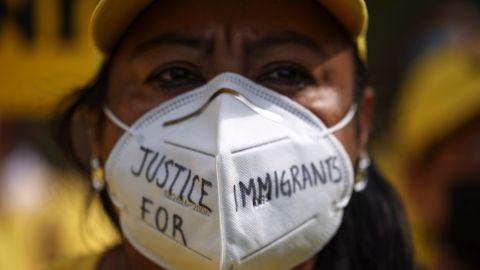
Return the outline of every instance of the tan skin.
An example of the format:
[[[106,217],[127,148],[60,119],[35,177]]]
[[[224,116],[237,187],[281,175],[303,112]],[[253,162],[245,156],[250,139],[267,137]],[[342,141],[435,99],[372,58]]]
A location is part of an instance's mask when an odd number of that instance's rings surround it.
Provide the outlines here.
[[[311,0],[263,0],[224,1],[220,0],[181,0],[177,1],[157,1],[138,17],[122,39],[114,56],[107,92],[107,106],[127,124],[131,124],[143,114],[164,101],[201,85],[222,72],[235,72],[288,96],[310,110],[328,125],[333,125],[345,115],[353,102],[354,62],[353,49],[339,24],[315,1]],[[365,150],[374,99],[372,91],[368,89],[363,98],[361,108],[354,123],[336,133],[354,163]],[[124,239],[122,246],[113,249],[106,253],[98,269],[134,269],[157,270],[162,269],[141,255]],[[96,130],[99,139],[91,143],[99,146],[100,156],[103,161],[107,160],[109,153],[123,131],[110,122],[104,121],[101,130]],[[294,269],[301,270],[314,269],[315,256]],[[99,117],[93,111],[90,115],[90,127],[97,126]],[[358,124],[360,133],[356,132]]]

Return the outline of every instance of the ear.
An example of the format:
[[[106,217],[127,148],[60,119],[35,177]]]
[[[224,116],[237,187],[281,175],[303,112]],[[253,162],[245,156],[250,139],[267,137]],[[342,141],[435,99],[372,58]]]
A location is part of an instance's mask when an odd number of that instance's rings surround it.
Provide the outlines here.
[[[357,152],[360,158],[367,155],[368,142],[370,135],[370,133],[372,126],[375,104],[375,96],[374,89],[368,86],[365,90],[359,105],[358,122],[358,137]]]

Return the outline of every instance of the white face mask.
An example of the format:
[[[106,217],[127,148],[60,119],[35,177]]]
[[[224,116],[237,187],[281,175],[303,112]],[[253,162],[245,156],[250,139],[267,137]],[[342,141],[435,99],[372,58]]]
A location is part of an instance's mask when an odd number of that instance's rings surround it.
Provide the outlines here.
[[[355,105],[335,127],[328,128],[315,115],[290,99],[236,74],[223,73],[204,85],[161,104],[144,115],[129,128],[106,108],[105,112],[111,121],[126,131],[112,151],[106,164],[106,175],[111,199],[119,210],[121,228],[128,241],[142,254],[165,269],[290,269],[308,259],[323,248],[335,234],[341,223],[343,210],[351,197],[354,175],[350,159],[342,145],[332,133],[346,126],[354,117]]]

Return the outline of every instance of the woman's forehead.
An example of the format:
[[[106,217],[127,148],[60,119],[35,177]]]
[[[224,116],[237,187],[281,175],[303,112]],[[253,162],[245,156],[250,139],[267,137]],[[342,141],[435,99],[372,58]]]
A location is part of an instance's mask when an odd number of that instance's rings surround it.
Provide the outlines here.
[[[349,36],[335,19],[315,0],[261,0],[226,1],[214,0],[177,0],[175,1],[156,1],[141,13],[127,31],[122,43],[131,43],[131,46],[136,47],[140,44],[148,42],[158,36],[174,34],[207,38],[223,38],[226,43],[264,38],[265,35],[274,36],[280,33],[289,33],[293,37],[302,37],[305,42],[308,38],[314,43],[319,43],[322,47],[343,46],[349,42]]]

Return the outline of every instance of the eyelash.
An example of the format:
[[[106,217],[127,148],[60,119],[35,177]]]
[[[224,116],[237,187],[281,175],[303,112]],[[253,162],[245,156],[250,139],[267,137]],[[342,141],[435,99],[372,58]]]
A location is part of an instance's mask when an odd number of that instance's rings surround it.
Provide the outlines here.
[[[151,85],[157,89],[169,91],[172,90],[194,88],[194,87],[205,83],[206,79],[201,75],[197,67],[189,63],[179,63],[177,62],[164,65],[156,69],[149,75],[145,81],[145,84]],[[161,78],[164,76],[170,76],[170,79]],[[184,77],[182,78],[174,78],[179,75]]]
[[[179,62],[164,65],[154,70],[146,79],[144,83],[152,86],[157,89],[168,91],[181,90],[189,90],[206,83],[207,79],[202,75],[198,67],[189,63]],[[281,92],[292,91],[297,91],[302,89],[309,85],[314,84],[314,79],[308,70],[297,64],[289,62],[273,62],[261,68],[262,72],[255,79],[256,82]],[[163,78],[166,76],[171,77],[167,79]],[[178,78],[174,77],[181,76]]]
[[[314,79],[310,72],[305,68],[297,64],[288,62],[276,62],[269,64],[261,70],[266,70],[259,75],[256,79],[257,83],[263,84],[272,88],[279,91],[301,90],[307,86],[314,84]],[[292,73],[290,74],[282,74],[285,75],[294,75],[294,78],[280,78],[278,72],[283,72],[285,71]],[[272,76],[275,71],[277,78],[273,77]]]

